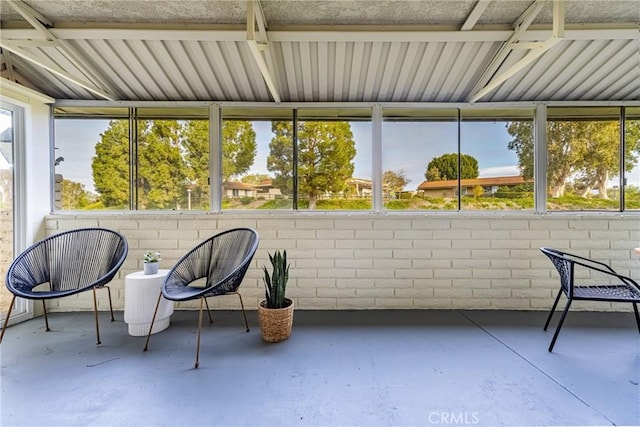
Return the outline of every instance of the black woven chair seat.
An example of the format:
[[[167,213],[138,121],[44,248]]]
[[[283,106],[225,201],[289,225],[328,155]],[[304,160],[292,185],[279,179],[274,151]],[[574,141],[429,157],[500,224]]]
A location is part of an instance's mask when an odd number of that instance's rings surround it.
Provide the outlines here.
[[[640,301],[640,285],[629,277],[618,274],[607,264],[584,257],[550,248],[541,248],[542,252],[551,260],[560,277],[560,289],[545,324],[544,329],[546,331],[561,296],[563,293],[567,298],[567,302],[551,342],[548,351],[552,351],[569,308],[574,299],[579,300],[621,302],[632,303],[638,328],[640,332],[640,315],[637,305]],[[588,271],[592,278],[597,277],[608,279],[612,283],[600,284],[576,285],[574,281],[574,274],[577,269],[583,269]]]
[[[573,293],[575,299],[579,299],[608,300],[620,302],[627,302],[635,300],[640,301],[640,291],[630,286],[622,285],[589,285],[587,286],[574,286]]]

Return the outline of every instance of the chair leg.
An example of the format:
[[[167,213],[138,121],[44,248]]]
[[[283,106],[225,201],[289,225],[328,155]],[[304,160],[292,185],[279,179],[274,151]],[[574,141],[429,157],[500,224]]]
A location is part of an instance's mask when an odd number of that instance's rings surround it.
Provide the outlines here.
[[[8,310],[3,326],[2,330],[0,334],[0,343],[1,343],[7,327],[8,323],[16,297],[17,296],[13,295]]]
[[[636,302],[633,302],[633,306],[636,320],[639,332],[640,332],[640,315],[637,304]]]
[[[209,317],[210,323],[213,323],[213,321],[209,306],[207,301],[205,297],[204,299],[204,303],[205,302],[207,308],[207,312]]]
[[[45,301],[43,298],[42,302],[44,314],[45,320],[45,329],[46,331],[50,331],[48,320],[48,318]]]
[[[113,312],[112,303],[111,294],[109,286],[105,285],[103,285],[103,288],[107,288],[106,289],[108,293],[109,304],[111,317],[111,321],[115,321]]]
[[[95,317],[96,331],[97,341],[97,345],[101,345],[99,326],[99,320],[98,313],[97,300],[96,289],[95,287],[91,290],[93,291],[94,311]]]
[[[547,319],[544,327],[543,330],[546,331],[550,322],[551,319],[554,313],[562,293],[562,289],[560,289],[554,303]]]
[[[199,313],[198,330],[197,339],[196,350],[195,368],[196,370],[199,366],[199,360],[200,342],[202,325],[203,311],[203,300],[206,300],[205,299],[204,295],[200,300],[200,308]]]
[[[151,322],[148,334],[143,351],[147,351],[150,338],[157,313],[161,302],[162,296],[162,292],[160,292]]]
[[[552,352],[556,341],[560,331],[571,304],[572,300],[568,298],[568,300],[561,317],[555,332],[552,340],[548,349],[549,352]]]
[[[238,296],[239,297],[243,315],[245,323],[246,328],[246,332],[248,332],[250,331],[246,315],[242,298],[240,293],[239,292],[235,292]]]

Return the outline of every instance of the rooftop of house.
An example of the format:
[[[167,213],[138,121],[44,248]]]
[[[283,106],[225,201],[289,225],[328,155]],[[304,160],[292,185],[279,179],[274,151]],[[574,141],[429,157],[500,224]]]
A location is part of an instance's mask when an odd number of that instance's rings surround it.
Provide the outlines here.
[[[525,180],[523,176],[506,176],[502,177],[492,177],[468,179],[462,179],[460,183],[462,187],[468,187],[480,185],[481,186],[502,186],[523,184],[527,182],[533,182],[530,180]],[[454,188],[458,186],[458,179],[454,180],[448,180],[426,181],[422,182],[418,187],[418,190],[438,189],[445,188]]]

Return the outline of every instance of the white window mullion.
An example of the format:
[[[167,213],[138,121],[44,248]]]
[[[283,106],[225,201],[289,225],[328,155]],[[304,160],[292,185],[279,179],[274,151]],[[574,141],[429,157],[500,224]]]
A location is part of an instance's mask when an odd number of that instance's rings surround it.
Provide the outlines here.
[[[372,199],[373,211],[377,213],[382,212],[383,208],[382,163],[382,118],[383,120],[382,106],[378,104],[373,106],[372,113],[372,186],[373,190]]]
[[[547,177],[546,173],[547,169],[547,134],[546,130],[547,114],[547,107],[544,103],[536,105],[534,120],[534,171],[534,209],[536,213],[546,213]]]
[[[210,150],[209,173],[209,192],[211,211],[216,213],[220,213],[222,209],[222,153],[221,122],[220,105],[211,105],[209,115],[209,144]]]

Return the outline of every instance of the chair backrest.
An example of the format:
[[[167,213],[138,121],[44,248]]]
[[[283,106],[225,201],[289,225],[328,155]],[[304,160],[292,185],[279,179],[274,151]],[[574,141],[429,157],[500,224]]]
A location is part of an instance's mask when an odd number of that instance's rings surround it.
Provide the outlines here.
[[[101,228],[83,228],[60,233],[41,240],[25,250],[16,258],[10,267],[7,276],[7,287],[17,295],[24,291],[26,298],[35,286],[48,282],[48,292],[74,293],[90,287],[103,285],[111,281],[126,258],[128,251],[127,241],[122,235],[112,230]]]
[[[206,278],[206,287],[210,289],[215,286],[217,293],[233,292],[238,288],[258,247],[259,239],[257,232],[250,228],[234,228],[212,236],[192,249],[178,261],[170,271],[165,282],[165,287],[183,287],[201,278]]]
[[[552,262],[559,274],[562,289],[567,295],[572,296],[573,290],[573,281],[574,261],[571,259],[565,256],[564,252],[555,249],[547,248],[540,248],[541,252],[545,254]]]

